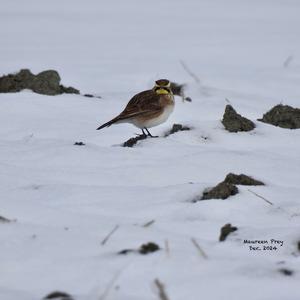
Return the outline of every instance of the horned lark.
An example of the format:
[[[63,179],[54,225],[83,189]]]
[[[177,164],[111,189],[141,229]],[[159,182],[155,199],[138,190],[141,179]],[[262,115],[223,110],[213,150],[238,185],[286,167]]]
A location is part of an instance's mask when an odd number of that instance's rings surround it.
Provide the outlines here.
[[[152,136],[148,129],[149,128],[159,125],[167,120],[169,116],[172,112],[174,108],[174,97],[171,88],[170,80],[162,79],[156,81],[154,86],[151,90],[147,90],[139,93],[134,96],[128,103],[124,110],[117,116],[108,122],[104,124],[97,128],[97,130],[107,127],[111,126],[112,124],[125,123],[130,123],[141,129],[142,129],[142,136]]]

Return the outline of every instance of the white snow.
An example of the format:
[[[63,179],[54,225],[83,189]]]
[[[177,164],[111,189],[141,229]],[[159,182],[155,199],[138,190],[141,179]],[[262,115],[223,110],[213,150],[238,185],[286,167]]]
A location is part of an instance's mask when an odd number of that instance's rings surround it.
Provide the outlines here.
[[[0,65],[1,75],[29,68],[35,73],[48,69],[58,69],[64,85],[77,87],[81,92],[101,95],[102,99],[81,97],[77,95],[43,96],[28,91],[0,95],[0,216],[17,220],[10,223],[0,223],[0,300],[39,300],[56,289],[72,294],[76,300],[99,300],[113,281],[105,300],[159,300],[154,278],[162,281],[171,300],[227,299],[290,300],[299,299],[300,262],[296,244],[300,239],[300,130],[283,129],[255,121],[274,105],[281,103],[299,107],[300,53],[300,1],[236,0],[96,1],[61,1],[11,0],[0,4]],[[175,110],[166,123],[151,130],[152,134],[163,136],[175,122],[191,126],[194,130],[177,133],[166,138],[142,140],[135,148],[124,148],[119,145],[139,131],[133,125],[122,124],[96,131],[98,126],[120,113],[134,94],[151,87],[158,78],[166,78],[179,83],[187,83],[186,93],[194,102],[184,103],[177,97]],[[244,173],[265,182],[266,186],[255,187],[239,186],[239,194],[224,200],[210,200],[191,203],[205,189],[222,181],[228,172]],[[248,133],[228,133],[220,122],[227,102],[226,97],[237,111],[255,122],[257,129]],[[278,239],[285,243],[275,251],[250,251],[243,239],[260,240]],[[157,243],[163,250],[145,256],[133,253],[123,256],[115,254],[120,250],[137,247],[150,241]],[[238,230],[221,243],[218,239],[221,227],[227,223],[237,226]],[[202,80],[199,85],[184,69],[181,60]],[[209,258],[204,260],[190,239],[195,238]],[[280,267],[294,270],[293,276],[285,276],[279,272]],[[101,242],[117,224],[118,229],[103,246]],[[249,190],[275,203],[270,205]],[[149,228],[142,225],[152,220],[156,220]],[[84,142],[87,146],[73,146],[78,141]],[[284,63],[290,55],[292,59],[285,68]],[[166,239],[169,245],[169,255],[166,250]]]

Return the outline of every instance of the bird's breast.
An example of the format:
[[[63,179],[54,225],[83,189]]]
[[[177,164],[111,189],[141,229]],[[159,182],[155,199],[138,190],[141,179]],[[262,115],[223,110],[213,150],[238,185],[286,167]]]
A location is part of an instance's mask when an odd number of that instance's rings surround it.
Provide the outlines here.
[[[166,105],[162,112],[158,115],[155,117],[148,120],[145,120],[144,126],[142,127],[150,128],[161,124],[165,122],[173,111],[174,109],[174,104],[169,104],[171,105]]]

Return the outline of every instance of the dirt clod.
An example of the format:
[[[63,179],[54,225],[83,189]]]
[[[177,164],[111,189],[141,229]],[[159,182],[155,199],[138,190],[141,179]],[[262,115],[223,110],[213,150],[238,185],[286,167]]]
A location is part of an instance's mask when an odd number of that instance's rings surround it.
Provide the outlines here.
[[[119,250],[118,254],[123,255],[125,255],[132,252],[136,252],[136,250],[132,249],[125,249],[120,251]]]
[[[141,245],[140,250],[139,248],[139,253],[144,254],[146,254],[158,251],[159,249],[160,251],[160,247],[156,244],[152,242],[149,242],[149,243]]]
[[[101,99],[101,96],[99,96],[91,94],[85,94],[82,96],[90,98],[96,98]]]
[[[173,124],[173,125],[170,131],[165,134],[165,136],[168,136],[177,132],[182,131],[187,131],[191,129],[187,126],[181,125],[183,124]]]
[[[253,186],[260,185],[264,185],[264,183],[251,177],[244,174],[237,175],[232,173],[229,173],[226,177],[224,181],[230,184],[241,185],[248,185]]]
[[[131,138],[125,142],[124,142],[122,146],[125,147],[132,147],[136,144],[137,144],[138,141],[142,140],[147,139],[147,136],[143,135],[138,135],[137,137]]]
[[[298,108],[294,108],[290,106],[286,105],[281,105],[281,104],[274,107],[269,111],[263,115],[262,119],[258,119],[258,122],[259,121],[284,128],[291,129],[295,129],[300,128],[300,109]]]
[[[118,252],[118,254],[122,254],[123,255],[134,252],[137,253],[143,254],[143,255],[158,251],[159,249],[160,251],[160,247],[156,244],[152,242],[150,242],[146,244],[142,244],[139,249],[125,249]]]
[[[13,221],[11,220],[10,220],[2,216],[0,216],[0,223],[8,223]]]
[[[216,186],[204,192],[202,196],[201,200],[216,199],[226,199],[230,196],[234,195],[238,193],[238,188],[234,185],[223,181]]]
[[[280,271],[279,272],[284,275],[288,276],[292,276],[294,273],[294,271],[286,268],[282,268],[278,270]]]
[[[225,109],[225,112],[223,116],[222,122],[226,130],[230,132],[249,131],[253,130],[255,128],[255,124],[250,120],[244,117],[237,113],[231,105],[227,105]]]
[[[61,79],[57,71],[53,70],[47,70],[40,73],[36,75],[32,74],[29,69],[23,69],[18,72],[19,73],[6,75],[0,78],[0,93],[6,93],[19,92],[25,89],[29,89],[36,93],[48,95],[56,95],[66,93],[70,93],[79,94],[79,91],[77,89],[70,87],[66,87],[60,84]]]
[[[57,291],[53,291],[55,292],[52,292],[43,298],[43,299],[47,299],[64,300],[73,300],[73,297],[70,295],[64,292]]]
[[[238,228],[234,226],[233,226],[229,223],[227,224],[225,224],[221,229],[219,240],[220,241],[225,241],[228,235],[233,232],[237,230],[238,230]]]
[[[85,143],[81,142],[75,142],[74,145],[78,146],[82,146],[87,145]]]
[[[251,177],[244,174],[241,174],[237,175],[233,173],[228,173],[224,180],[212,188],[208,188],[203,192],[202,197],[198,197],[191,202],[196,202],[200,200],[217,199],[226,199],[231,196],[235,195],[238,193],[238,189],[235,185],[264,185],[264,183]]]

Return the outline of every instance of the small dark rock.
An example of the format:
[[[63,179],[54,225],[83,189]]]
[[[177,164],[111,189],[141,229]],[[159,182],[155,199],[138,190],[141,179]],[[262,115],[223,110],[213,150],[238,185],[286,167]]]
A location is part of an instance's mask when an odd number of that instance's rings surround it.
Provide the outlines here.
[[[191,129],[187,126],[185,126],[181,124],[173,124],[173,126],[171,130],[167,133],[166,132],[165,136],[168,136],[177,132],[182,131],[187,131]]]
[[[11,74],[1,77],[0,78],[0,92],[3,93],[14,92],[18,92],[22,90],[27,88],[34,79],[34,75],[27,69],[22,69],[19,73],[15,74]]]
[[[253,130],[255,128],[255,124],[251,121],[237,113],[231,105],[227,105],[225,109],[225,112],[223,116],[222,122],[226,130],[230,132],[249,131]]]
[[[87,145],[85,143],[81,142],[75,142],[74,145],[78,146],[82,146]]]
[[[194,199],[193,202],[196,202],[200,200],[217,199],[226,199],[230,196],[234,195],[238,193],[238,189],[235,185],[264,185],[264,183],[244,174],[237,175],[232,173],[229,173],[223,181],[214,187],[206,190],[207,191],[204,191],[202,196],[199,200],[199,198]]]
[[[299,252],[300,250],[300,241],[298,241],[297,246]]]
[[[269,111],[263,115],[262,119],[258,119],[258,122],[259,121],[284,128],[291,129],[296,129],[300,128],[300,109],[298,108],[294,108],[290,106],[286,105],[281,105],[281,104],[274,107]]]
[[[223,181],[216,186],[203,193],[201,200],[216,199],[226,199],[230,196],[234,195],[238,193],[238,188],[234,185]]]
[[[36,75],[32,74],[29,69],[23,69],[18,72],[19,73],[6,75],[0,78],[0,93],[4,93],[19,92],[25,89],[29,89],[36,93],[48,95],[56,95],[64,93],[72,93],[79,94],[79,91],[71,87],[65,87],[62,85],[60,85],[60,77],[57,71],[51,70],[44,71]]]
[[[188,102],[192,102],[192,99],[189,97],[185,97],[184,100]]]
[[[288,276],[292,276],[294,273],[294,271],[289,269],[284,268],[280,268],[282,269],[278,269],[280,270],[278,271],[284,275]]]
[[[136,252],[136,250],[132,249],[125,249],[120,251],[119,250],[118,254],[123,255],[125,255],[132,252]]]
[[[4,217],[0,216],[0,223],[8,223],[13,221],[11,220],[10,220]]]
[[[102,97],[100,96],[95,95],[91,94],[85,94],[82,96],[90,98],[95,98],[102,99]]]
[[[61,93],[60,86],[60,79],[59,73],[53,70],[48,70],[40,73],[35,76],[34,74],[33,76],[33,80],[28,84],[28,88],[37,93],[41,94],[52,95],[56,95]]]
[[[233,232],[237,230],[238,230],[238,228],[233,226],[232,227],[230,223],[229,223],[225,225],[221,228],[221,230],[219,240],[220,241],[225,241],[228,235]]]
[[[139,135],[139,136],[132,138],[131,138],[125,142],[123,143],[123,147],[133,147],[138,141],[142,140],[147,139],[147,136],[145,135]]]
[[[241,185],[260,185],[264,185],[264,183],[246,175],[242,174],[238,175],[231,173],[229,173],[226,177],[224,181],[230,184]]]
[[[80,91],[72,87],[66,87],[62,85],[60,85],[60,91],[61,93],[72,94],[80,94]]]
[[[134,253],[139,253],[144,255],[150,253],[155,252],[161,249],[160,248],[156,243],[150,242],[149,243],[141,245],[141,246],[138,250],[134,249],[126,249],[122,250],[117,254],[125,255],[129,253],[136,252]]]
[[[149,242],[149,243],[141,245],[140,250],[139,248],[139,253],[144,254],[146,254],[158,251],[159,249],[160,251],[160,247],[156,244],[152,242]]]
[[[64,292],[56,291],[53,292],[44,297],[43,299],[47,299],[64,300],[73,300],[73,297],[70,295]]]

